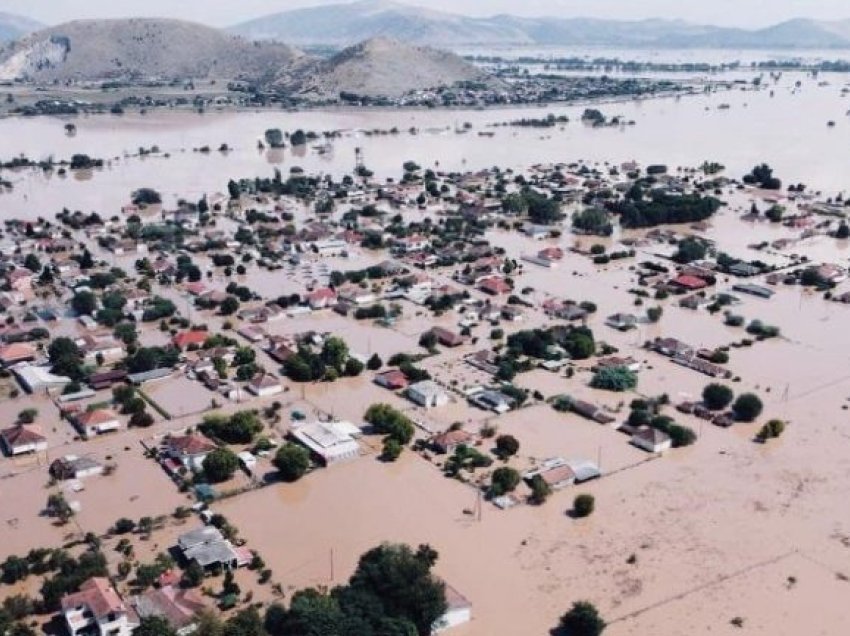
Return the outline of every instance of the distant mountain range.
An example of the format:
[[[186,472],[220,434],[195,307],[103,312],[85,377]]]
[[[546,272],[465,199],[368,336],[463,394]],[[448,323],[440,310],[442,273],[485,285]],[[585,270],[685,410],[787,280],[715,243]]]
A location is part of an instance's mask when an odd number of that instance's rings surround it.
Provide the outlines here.
[[[697,25],[678,20],[661,20],[623,21],[582,18],[526,18],[504,15],[483,18],[464,16],[415,7],[387,0],[360,0],[352,3],[328,5],[273,14],[234,26],[229,31],[251,39],[262,40],[274,39],[298,46],[323,45],[340,47],[378,36],[390,37],[405,42],[439,47],[531,45],[546,46],[606,46],[624,48],[652,47],[665,48],[772,48],[810,49],[850,48],[850,20],[829,22],[806,19],[794,19],[766,28],[754,30]]]
[[[342,92],[363,97],[398,97],[413,91],[449,86],[469,81],[497,84],[487,73],[452,53],[382,37],[372,38],[346,48],[328,59],[306,55],[299,50],[275,41],[256,42],[196,23],[167,19],[129,18],[112,20],[79,20],[37,31],[0,47],[0,80],[26,80],[38,84],[63,82],[132,81],[154,79],[184,80],[205,78],[244,79],[260,85],[271,86],[308,100],[337,99]]]
[[[113,20],[85,20],[75,21],[34,32],[0,48],[0,80],[26,79],[38,82],[141,79],[150,78],[243,78],[255,80],[270,79],[302,53],[279,42],[256,43],[200,24],[169,19],[129,18]]]
[[[8,13],[0,12],[0,41],[10,41],[37,30],[43,28],[44,25],[25,17]]]

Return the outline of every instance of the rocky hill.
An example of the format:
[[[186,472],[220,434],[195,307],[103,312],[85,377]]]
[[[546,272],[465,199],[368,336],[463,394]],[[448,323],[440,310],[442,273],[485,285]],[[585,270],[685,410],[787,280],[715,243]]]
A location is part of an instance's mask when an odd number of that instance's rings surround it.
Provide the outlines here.
[[[303,97],[319,99],[336,98],[342,93],[373,97],[399,97],[409,92],[454,85],[460,82],[491,82],[489,76],[480,69],[468,63],[455,54],[430,48],[405,44],[393,39],[377,37],[345,49],[329,59],[305,60],[286,70],[277,81],[278,87]]]
[[[414,7],[389,0],[359,0],[351,3],[327,5],[278,13],[232,27],[231,31],[255,39],[274,39],[299,46],[320,45],[341,47],[376,36],[390,37],[406,42],[447,48],[480,45],[512,46],[517,45],[645,47],[694,48],[850,48],[850,21],[829,22],[804,19],[789,20],[766,28],[752,30],[693,24],[679,20],[656,19],[635,21],[559,17],[521,18],[508,15],[472,17]]]
[[[301,55],[297,50],[276,42],[256,43],[198,24],[177,20],[133,19],[75,21],[35,32],[0,49],[0,79],[27,79],[38,82],[102,80],[106,79],[247,78],[256,79],[275,76],[281,68],[291,63]]]
[[[10,41],[37,30],[43,28],[44,25],[25,17],[8,13],[0,12],[0,41]]]

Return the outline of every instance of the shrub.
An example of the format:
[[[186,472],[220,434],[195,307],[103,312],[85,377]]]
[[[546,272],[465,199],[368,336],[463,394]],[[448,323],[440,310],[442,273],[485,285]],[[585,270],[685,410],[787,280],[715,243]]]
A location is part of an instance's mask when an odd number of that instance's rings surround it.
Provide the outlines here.
[[[597,636],[601,635],[605,628],[606,624],[599,614],[595,606],[588,602],[580,601],[573,604],[572,608],[568,612],[562,616],[560,623],[560,627],[563,633],[567,636]]]
[[[762,426],[756,437],[758,441],[764,442],[770,439],[774,439],[780,437],[784,431],[786,426],[784,421],[777,419],[772,419]]]
[[[289,482],[294,482],[301,478],[307,471],[310,465],[310,459],[309,452],[302,447],[293,443],[288,443],[278,449],[273,462],[283,480]]]
[[[739,396],[732,406],[733,411],[737,419],[744,422],[752,422],[760,415],[763,409],[763,403],[757,395],[750,393],[746,393]]]
[[[497,437],[496,440],[496,451],[495,453],[500,459],[505,460],[514,455],[518,452],[520,445],[518,440],[513,436],[505,434]]]
[[[711,383],[705,387],[702,394],[702,398],[706,408],[716,411],[722,410],[728,406],[732,401],[734,397],[734,392],[727,386],[715,383]]]
[[[595,508],[595,498],[589,494],[580,494],[574,499],[573,512],[576,517],[581,518],[587,517],[591,515]]]
[[[598,370],[594,375],[591,381],[591,386],[594,388],[617,392],[621,392],[634,389],[637,385],[637,375],[633,372],[624,367],[609,367]]]
[[[514,490],[519,484],[521,478],[518,472],[510,467],[504,466],[494,470],[491,479],[491,484],[488,493],[489,497],[498,497]]]

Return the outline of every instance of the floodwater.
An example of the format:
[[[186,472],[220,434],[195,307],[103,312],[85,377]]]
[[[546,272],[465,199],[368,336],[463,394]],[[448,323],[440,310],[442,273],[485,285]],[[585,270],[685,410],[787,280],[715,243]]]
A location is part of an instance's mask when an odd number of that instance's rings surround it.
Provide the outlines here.
[[[33,159],[68,159],[76,152],[112,161],[103,169],[63,176],[30,170],[1,173],[15,184],[13,191],[0,195],[0,216],[51,216],[64,207],[109,214],[117,212],[137,187],[157,187],[164,195],[166,204],[224,191],[229,178],[271,177],[276,167],[286,174],[294,167],[340,176],[354,170],[356,149],[361,148],[365,163],[380,178],[399,178],[404,160],[449,171],[464,171],[496,166],[520,170],[537,163],[586,161],[617,164],[626,160],[692,167],[706,160],[724,163],[730,176],[740,177],[758,163],[768,161],[786,182],[802,182],[831,193],[844,190],[850,161],[846,150],[850,142],[850,98],[841,92],[848,78],[838,74],[815,79],[787,72],[772,90],[741,90],[671,99],[620,102],[602,105],[603,112],[637,122],[631,127],[593,129],[579,122],[583,106],[560,106],[467,111],[394,110],[194,113],[153,112],[146,115],[96,116],[75,119],[77,135],[66,136],[63,120],[55,118],[7,119],[0,121],[1,157],[6,160],[22,153]],[[310,148],[259,151],[256,144],[266,129],[274,127],[284,130],[345,131],[324,155]],[[491,124],[523,118],[542,117],[549,113],[569,115],[571,123],[553,129],[491,128]],[[164,154],[140,158],[127,156],[156,145]],[[395,127],[401,134],[368,136],[362,131]],[[463,135],[454,131],[466,121],[474,128]],[[214,150],[224,142],[234,149],[225,154]],[[203,145],[214,148],[210,154],[192,152]],[[496,133],[491,137],[477,134],[484,131]],[[419,129],[415,136],[407,131],[412,127]]]
[[[757,391],[765,401],[764,419],[780,416],[791,424],[783,438],[762,446],[751,441],[761,422],[725,430],[675,415],[700,433],[698,444],[646,463],[621,435],[540,404],[497,420],[501,430],[517,435],[523,447],[514,465],[525,469],[533,456],[601,456],[604,469],[624,469],[594,483],[554,495],[543,508],[524,506],[501,514],[487,504],[480,521],[463,511],[476,507],[475,491],[443,477],[436,467],[410,453],[389,467],[370,457],[312,474],[297,484],[263,489],[215,505],[238,525],[250,548],[259,550],[288,592],[305,585],[331,585],[347,578],[359,554],[383,540],[431,543],[441,554],[437,571],[472,601],[474,620],[453,635],[545,634],[574,600],[588,599],[599,605],[612,636],[734,633],[737,617],[751,634],[846,634],[850,523],[846,500],[850,471],[847,449],[850,342],[845,306],[793,287],[780,287],[771,301],[744,296],[733,312],[780,326],[783,337],[730,351],[729,368],[742,380],[731,384],[737,392]],[[578,123],[581,107],[507,109],[488,111],[336,111],[133,115],[76,119],[77,136],[66,137],[60,118],[0,120],[3,160],[22,152],[35,159],[83,153],[116,160],[90,175],[46,176],[36,171],[2,172],[16,187],[0,197],[0,218],[50,216],[63,207],[116,214],[135,188],[151,186],[165,193],[167,203],[225,190],[229,177],[271,176],[274,167],[341,174],[351,171],[357,146],[379,178],[397,177],[405,159],[448,170],[472,170],[496,165],[521,169],[535,163],[582,160],[617,163],[629,159],[679,166],[719,160],[735,178],[766,160],[786,182],[802,182],[831,194],[844,190],[850,165],[848,99],[841,94],[844,76],[826,76],[827,87],[804,75],[784,74],[772,98],[767,90],[605,105],[605,112],[636,120],[634,128],[593,130]],[[673,401],[697,398],[709,379],[641,349],[642,341],[665,334],[706,348],[727,345],[746,337],[744,330],[722,326],[722,316],[678,308],[675,297],[665,301],[661,322],[624,335],[602,325],[606,314],[646,310],[633,306],[634,258],[598,268],[583,256],[570,252],[557,271],[526,265],[514,276],[518,288],[533,286],[535,294],[594,301],[600,310],[589,322],[598,338],[645,363],[638,390],[643,395],[669,394]],[[268,330],[281,333],[311,328],[342,333],[359,353],[412,348],[428,320],[407,314],[392,333],[334,317],[282,321]],[[9,548],[23,553],[31,533],[59,542],[62,533],[37,516],[44,498],[24,494],[43,491],[44,475],[32,471],[6,493],[7,527]],[[741,221],[750,201],[738,194],[713,220],[706,235],[734,255],[758,259],[749,244],[793,236],[789,229]],[[359,422],[368,403],[407,404],[361,377],[299,390],[302,397],[343,419]],[[136,490],[125,482],[138,473],[152,492],[165,482],[153,465],[125,461],[111,482],[91,486],[91,496],[110,490],[109,507],[85,506],[81,519],[101,532]],[[256,141],[267,128],[347,131],[329,154],[257,151]],[[517,381],[547,394],[566,391],[614,409],[633,396],[593,391],[583,368],[573,381],[535,371]],[[476,135],[490,123],[550,113],[567,113],[574,121],[560,129],[497,128],[493,138]],[[819,236],[784,251],[810,254],[813,260],[847,264],[847,244]],[[546,244],[496,230],[488,237],[515,259]],[[594,493],[598,512],[578,522],[565,515],[576,492]],[[366,137],[356,129],[419,127],[421,133]],[[453,374],[466,371],[460,358],[472,345],[440,357]],[[464,421],[483,414],[454,403],[445,409]],[[171,157],[124,157],[156,144]],[[225,143],[235,149],[227,154],[193,152],[192,148]],[[297,289],[295,273],[279,272],[278,290]],[[124,437],[96,443],[122,454]],[[9,421],[24,403],[19,401],[0,410]],[[531,312],[523,327],[544,324],[540,312]],[[276,284],[272,273],[255,279],[264,290]],[[171,490],[161,513],[183,501]],[[150,495],[134,514],[154,513]],[[471,121],[473,131],[456,135],[455,124]],[[569,248],[576,239],[566,234],[555,242]],[[489,325],[476,330],[483,348]],[[43,423],[61,430],[56,417]]]

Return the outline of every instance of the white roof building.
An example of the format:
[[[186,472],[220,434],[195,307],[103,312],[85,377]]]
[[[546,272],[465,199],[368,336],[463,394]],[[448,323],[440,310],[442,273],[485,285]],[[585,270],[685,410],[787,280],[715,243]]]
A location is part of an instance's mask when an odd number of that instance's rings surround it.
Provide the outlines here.
[[[442,389],[437,383],[431,380],[425,380],[409,386],[407,390],[407,397],[417,404],[426,408],[431,408],[446,405],[449,401],[449,397],[447,392]]]
[[[291,433],[296,440],[308,448],[312,453],[320,458],[326,466],[358,458],[360,454],[360,447],[353,434],[354,430],[359,431],[358,427],[346,422],[335,422],[329,423],[316,422],[303,425],[293,429]]]

